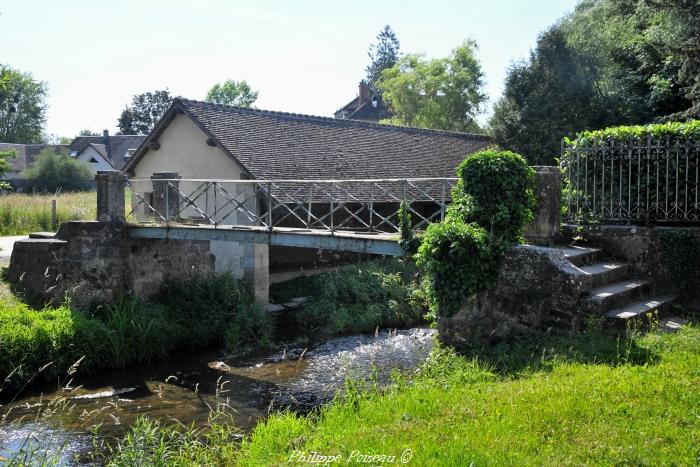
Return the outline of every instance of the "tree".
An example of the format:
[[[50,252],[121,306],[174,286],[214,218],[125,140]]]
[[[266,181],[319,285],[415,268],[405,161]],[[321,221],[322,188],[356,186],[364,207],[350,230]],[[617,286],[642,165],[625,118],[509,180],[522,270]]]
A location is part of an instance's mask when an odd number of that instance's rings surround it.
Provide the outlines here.
[[[89,129],[84,129],[79,132],[78,136],[100,136],[100,134]]]
[[[700,118],[700,3],[696,0],[646,0],[647,4],[657,11],[668,13],[671,21],[675,27],[676,35],[666,43],[678,65],[678,80],[685,98],[690,102],[689,108],[677,112],[666,117],[666,119],[679,119]]]
[[[474,55],[477,45],[473,40],[468,40],[452,51],[449,57],[430,60],[426,60],[423,56],[410,54],[402,58],[393,66],[383,71],[377,85],[394,116],[387,121],[394,124],[455,131],[479,131],[475,118],[487,97],[483,92],[483,74],[480,64]]]
[[[256,100],[258,96],[258,91],[253,91],[249,85],[245,80],[237,81],[229,79],[220,84],[218,83],[211,87],[206,96],[206,101],[209,102],[222,105],[250,108]]]
[[[0,151],[0,178],[3,178],[12,168],[12,163],[8,160],[16,157],[15,151]],[[12,188],[8,183],[4,181],[0,181],[0,190],[8,190]]]
[[[581,131],[625,124],[645,124],[688,108],[691,102],[683,90],[680,72],[682,65],[672,47],[677,42],[682,21],[667,10],[649,7],[649,1],[682,2],[686,0],[587,0],[581,2],[573,13],[551,27],[541,35],[528,60],[514,64],[508,72],[503,97],[495,104],[490,126],[498,145],[525,155],[531,163],[552,164],[559,153],[562,138]]]
[[[596,128],[610,120],[605,117],[606,109],[601,107],[596,94],[595,78],[588,67],[568,46],[563,32],[559,26],[554,26],[540,36],[535,50],[531,52],[529,60],[515,64],[509,69],[506,80],[504,94],[494,107],[494,112],[490,122],[491,129],[498,144],[504,148],[515,151],[526,157],[531,164],[552,164],[559,153],[561,137],[583,128]]]
[[[38,143],[43,142],[43,131],[45,120],[47,89],[46,83],[34,80],[31,74],[22,72],[0,64],[0,142],[25,144]]]
[[[367,76],[366,80],[370,89],[376,91],[376,83],[379,81],[382,71],[395,65],[400,56],[400,43],[394,32],[388,24],[384,28],[376,37],[378,43],[370,45],[368,53],[371,62],[366,69]]]
[[[147,92],[133,96],[131,106],[127,106],[122,112],[118,120],[118,125],[119,129],[122,134],[146,134],[150,132],[158,121],[165,113],[171,104],[173,99],[168,89],[151,92]]]
[[[24,175],[29,187],[33,189],[41,191],[54,192],[60,190],[79,190],[85,188],[85,182],[92,179],[94,176],[92,169],[84,162],[78,160],[70,156],[64,151],[55,152],[52,148],[46,148],[39,153],[36,163],[24,171]]]

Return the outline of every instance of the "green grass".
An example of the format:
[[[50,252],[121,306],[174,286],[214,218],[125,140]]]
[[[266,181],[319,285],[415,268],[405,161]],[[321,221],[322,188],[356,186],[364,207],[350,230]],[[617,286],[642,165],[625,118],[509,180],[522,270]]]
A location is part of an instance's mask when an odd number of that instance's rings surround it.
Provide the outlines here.
[[[18,300],[0,299],[0,395],[5,398],[32,382],[52,379],[63,375],[77,361],[82,358],[79,367],[81,374],[101,369],[117,368],[136,363],[149,362],[166,357],[175,350],[220,345],[232,350],[247,346],[266,346],[270,325],[267,315],[255,301],[252,291],[247,285],[225,274],[211,278],[200,278],[169,284],[150,303],[126,297],[117,303],[96,309],[88,313],[65,306],[35,310]]]
[[[55,198],[57,207],[57,223],[74,220],[95,219],[96,213],[96,192],[89,192],[71,192],[56,194],[9,194],[0,196],[0,235],[21,235],[36,231],[51,231],[51,201]]]
[[[307,328],[312,329],[326,327],[337,333],[362,332],[372,332],[378,327],[405,327],[421,322],[427,309],[420,293],[418,272],[410,261],[391,259],[393,260],[374,261],[343,267],[336,271],[312,276],[302,277],[271,286],[271,300],[277,303],[283,303],[294,297],[306,296],[309,300],[306,306],[296,313],[297,320]]]
[[[356,452],[399,456],[409,448],[412,453],[411,465],[579,465],[583,464],[698,465],[700,455],[700,328],[688,327],[676,334],[631,334],[625,339],[595,330],[573,337],[521,341],[511,348],[493,349],[489,355],[459,356],[442,349],[437,349],[423,369],[411,378],[398,378],[391,388],[360,393],[356,389],[314,414],[303,416],[287,413],[275,414],[261,424],[238,446],[221,425],[193,439],[190,432],[142,421],[111,454],[112,465],[133,464],[134,458],[147,465],[286,465],[296,451],[341,456],[344,460]],[[510,358],[509,351],[520,351],[518,358]]]

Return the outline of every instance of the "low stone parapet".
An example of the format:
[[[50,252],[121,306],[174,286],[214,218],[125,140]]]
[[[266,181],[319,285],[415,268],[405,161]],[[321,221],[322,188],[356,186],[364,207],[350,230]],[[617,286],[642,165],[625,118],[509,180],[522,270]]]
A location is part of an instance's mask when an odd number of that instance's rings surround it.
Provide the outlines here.
[[[135,239],[129,238],[126,224],[112,222],[84,221],[62,223],[54,238],[30,238],[15,243],[7,275],[8,280],[14,288],[36,304],[57,304],[69,298],[76,307],[88,307],[92,305],[112,302],[124,294],[131,294],[145,298],[157,292],[167,280],[214,274],[214,257],[209,253],[209,241],[193,240],[173,240]]]
[[[478,344],[495,342],[521,334],[557,332],[576,330],[582,326],[585,315],[582,304],[582,298],[592,287],[591,277],[573,265],[559,249],[520,244],[507,252],[495,286],[490,290],[476,294],[467,301],[456,314],[449,318],[441,317],[438,321],[440,339],[448,345],[458,348],[465,348]]]

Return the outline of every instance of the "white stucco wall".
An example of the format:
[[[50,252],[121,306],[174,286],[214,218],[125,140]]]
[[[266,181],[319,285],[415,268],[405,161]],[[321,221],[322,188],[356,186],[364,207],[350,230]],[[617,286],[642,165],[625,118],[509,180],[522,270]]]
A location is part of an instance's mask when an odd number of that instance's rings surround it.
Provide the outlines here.
[[[156,172],[178,172],[181,178],[242,180],[246,173],[243,167],[217,147],[207,145],[207,135],[188,117],[182,114],[175,117],[157,140],[161,147],[157,150],[148,150],[133,169],[132,179],[148,179]],[[237,242],[221,241],[211,241],[210,252],[216,256],[216,272],[230,271],[236,277],[251,280],[260,290],[268,286],[265,281],[256,277],[250,277],[251,272],[250,261],[261,255],[255,253],[263,247],[266,254],[268,245],[242,245]],[[227,212],[232,209],[232,205],[225,206],[226,200],[220,193],[215,199],[212,191],[206,199],[203,195],[195,202],[202,211],[206,205],[207,215],[213,215],[215,208],[218,213]],[[232,193],[237,193],[240,197],[244,191],[253,189],[249,184],[238,185],[234,183],[222,185]],[[225,219],[222,224],[251,224],[240,212]],[[189,195],[201,183],[195,182],[180,182],[180,192]],[[134,182],[138,192],[152,192],[152,182]],[[197,212],[189,208],[183,212],[183,216],[194,216]],[[264,272],[264,278],[267,278],[267,265],[262,263],[257,267]],[[132,205],[137,204],[139,200],[132,198]]]
[[[114,170],[114,167],[99,153],[91,146],[87,146],[83,152],[77,156],[77,159],[86,163],[92,168],[93,172],[100,170]],[[97,163],[90,162],[91,158],[97,161]]]

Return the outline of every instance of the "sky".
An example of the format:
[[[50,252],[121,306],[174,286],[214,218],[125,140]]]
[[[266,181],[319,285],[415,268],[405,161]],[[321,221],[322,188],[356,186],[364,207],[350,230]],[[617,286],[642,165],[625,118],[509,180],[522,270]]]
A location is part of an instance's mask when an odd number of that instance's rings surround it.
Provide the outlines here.
[[[369,60],[366,50],[386,23],[396,31],[403,53],[421,53],[430,58],[446,56],[465,39],[472,38],[479,44],[478,56],[485,74],[485,90],[491,100],[478,121],[486,122],[493,102],[500,96],[508,66],[514,61],[526,58],[541,31],[574,9],[577,0],[287,0],[111,0],[0,0],[0,63],[31,73],[34,78],[49,83],[47,134],[72,137],[82,129],[115,131],[119,115],[134,94],[167,88],[175,95],[202,100],[211,86],[226,79],[245,80],[260,94],[255,106],[262,109],[329,116],[355,96]]]

